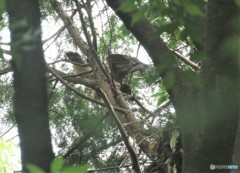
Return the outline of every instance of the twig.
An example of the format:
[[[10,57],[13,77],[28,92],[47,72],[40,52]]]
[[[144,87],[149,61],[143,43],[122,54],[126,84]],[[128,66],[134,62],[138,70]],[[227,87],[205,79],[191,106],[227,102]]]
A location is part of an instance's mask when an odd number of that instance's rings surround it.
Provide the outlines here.
[[[86,1],[85,9],[88,15],[89,22],[90,24],[90,28],[92,33],[93,41],[92,39],[94,49],[97,51],[97,38],[96,31],[93,20],[92,12],[92,8],[90,2],[91,1]]]
[[[51,98],[53,94],[53,90],[56,88],[57,84],[59,81],[57,79],[52,87],[52,90],[48,96],[48,100],[50,100],[50,98]]]
[[[92,80],[85,78],[77,78],[75,77],[79,75],[67,74],[62,72],[49,66],[50,65],[47,65],[47,68],[48,72],[50,67],[58,76],[59,76],[64,80],[69,81],[67,82],[71,82],[75,84],[81,84],[86,86],[94,90],[96,89],[96,82],[93,80]]]
[[[78,11],[79,16],[82,26],[83,31],[89,47],[93,49],[94,49],[92,44],[90,36],[87,30],[86,24],[85,23],[84,16],[82,10],[83,6],[82,8],[82,4],[80,4],[80,2],[76,0],[72,0],[74,1],[77,8],[77,13]]]
[[[129,157],[129,155],[127,155],[122,161],[120,165],[118,166],[119,168],[124,167],[124,165]]]
[[[147,139],[160,133],[162,133],[166,131],[173,130],[171,129],[176,129],[179,127],[171,127],[173,128],[163,129],[165,130],[160,130],[146,137],[140,141],[139,140],[138,145]]]
[[[193,62],[189,60],[178,52],[171,49],[170,50],[171,52],[184,62],[189,65],[194,69],[196,70],[200,70],[200,67],[196,64]]]
[[[6,141],[6,142],[10,141],[19,136],[18,134],[16,135],[11,138],[7,140]]]
[[[98,44],[96,43],[92,43],[91,40],[90,36],[87,30],[86,24],[84,20],[82,10],[81,12],[82,7],[80,3],[76,0],[74,0],[75,3],[77,7],[80,19],[80,20],[82,24],[83,31],[89,47],[90,49],[90,50],[94,56],[95,59],[98,65],[103,73],[107,78],[110,83],[110,78],[108,74],[104,68],[101,61],[100,61],[99,57],[97,53],[97,49],[95,48],[94,44]],[[92,32],[94,32],[93,30],[95,29],[91,28],[92,30]],[[95,39],[95,38],[93,40],[97,41]],[[93,28],[94,26],[94,25],[92,26]],[[91,24],[89,25],[91,26]],[[95,37],[94,35],[93,37]]]
[[[112,114],[116,124],[120,132],[126,147],[130,155],[132,162],[133,170],[135,170],[135,172],[139,173],[141,172],[137,155],[134,150],[130,143],[129,142],[127,134],[123,126],[122,125],[121,121],[119,120],[118,116],[113,108],[113,107],[110,102],[107,96],[103,90],[101,88],[100,90],[101,95],[102,93],[102,97],[104,101],[108,108],[108,109]]]
[[[3,133],[0,137],[1,138],[5,135],[11,130],[13,129],[16,124],[16,121],[7,131]]]
[[[88,56],[89,52],[89,47],[85,42],[82,37],[79,36],[81,35],[78,29],[74,26],[73,22],[69,16],[68,16],[66,12],[63,8],[61,3],[57,0],[52,0],[50,1],[54,9],[58,14],[60,18],[61,18],[64,23],[64,24],[73,38],[79,38],[77,39],[78,40],[74,39],[75,44],[79,47],[84,55]]]
[[[146,112],[152,116],[154,116],[154,113],[150,111],[142,105],[142,103],[137,99],[136,98],[134,95],[132,98],[142,110]]]
[[[10,46],[10,43],[8,43],[0,42],[0,45],[5,45]]]
[[[101,27],[100,25],[101,29],[101,33],[100,31],[101,35],[101,36],[96,32],[95,31],[96,36],[100,39],[98,40],[101,41],[106,49],[106,46],[107,48],[106,43],[104,37],[104,32],[103,25],[104,27],[102,13],[105,13],[103,12],[99,12],[101,11],[99,6],[98,2],[95,1],[97,0],[94,0],[94,2],[96,6],[98,9],[99,13],[98,14],[99,19],[100,17],[100,21],[101,25],[100,23]],[[108,14],[105,16],[103,17],[106,18],[107,17],[108,19]],[[104,53],[106,53],[105,50]]]
[[[50,67],[47,65],[47,67],[48,71],[60,81],[68,88],[75,92],[75,93],[83,98],[88,100],[92,102],[94,102],[101,105],[103,104],[103,105],[105,104],[100,101],[92,98],[80,92],[70,85],[59,75]]]
[[[8,67],[0,71],[0,75],[3,75],[12,71],[12,67]]]
[[[136,59],[138,57],[140,48],[141,45],[139,43],[138,46],[136,54]]]
[[[1,48],[1,49],[4,54],[11,55],[11,51],[7,50]]]
[[[109,167],[100,169],[90,170],[89,169],[88,173],[91,173],[94,172],[92,173],[99,172],[110,170],[116,169],[119,170],[119,168],[129,167],[133,165],[131,164],[127,164],[129,165],[120,166],[122,167],[117,166]]]
[[[64,26],[63,25],[60,29],[51,36],[48,38],[42,41],[43,45],[44,44],[48,41],[52,39],[56,36],[57,37],[63,32],[66,27]]]

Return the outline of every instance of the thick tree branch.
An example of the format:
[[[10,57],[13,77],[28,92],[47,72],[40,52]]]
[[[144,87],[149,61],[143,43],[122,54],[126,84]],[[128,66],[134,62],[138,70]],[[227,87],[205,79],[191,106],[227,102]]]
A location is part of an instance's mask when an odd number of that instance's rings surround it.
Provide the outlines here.
[[[174,61],[174,58],[172,54],[166,45],[157,33],[157,27],[153,25],[145,18],[144,18],[137,22],[133,24],[131,23],[132,21],[133,16],[134,12],[132,13],[125,13],[121,11],[118,10],[118,9],[124,1],[122,0],[106,0],[108,5],[111,7],[123,22],[127,28],[137,39],[146,50],[152,59],[155,65],[157,66],[166,63],[162,57],[161,59],[161,56],[165,56],[167,55],[169,59],[173,59]],[[170,63],[164,70],[163,68],[164,71],[168,69],[174,62]]]
[[[52,69],[51,67],[47,66],[47,70],[60,81],[62,81],[60,82],[66,86],[66,87],[70,89],[75,93],[81,97],[87,100],[100,105],[103,106],[107,106],[104,103],[98,100],[88,96],[80,92],[73,87],[65,81],[66,80],[73,82],[80,83],[82,84],[82,80],[81,79],[77,79],[76,77],[63,77],[59,74],[63,74],[62,72],[58,71]],[[126,114],[127,113],[126,110],[123,109],[119,107],[114,107],[115,110]],[[63,79],[65,78],[65,80]]]
[[[84,55],[88,56],[89,54],[89,47],[85,42],[80,36],[80,32],[78,30],[74,25],[73,22],[70,17],[69,18],[67,14],[63,9],[61,3],[55,0],[51,0],[52,5],[56,11],[63,21],[65,26],[66,26],[70,34],[71,32],[72,37],[78,38],[75,42],[79,47],[83,53]]]
[[[48,66],[50,65],[47,65],[47,66],[47,70],[51,73],[56,77],[57,76],[58,78],[58,76],[62,78],[64,79],[62,80],[68,80],[66,81],[71,82],[75,84],[81,84],[94,90],[95,88],[96,90],[96,83],[95,81],[83,78],[77,78],[76,75],[70,75],[62,72],[56,69],[54,69]],[[53,74],[57,73],[56,74],[56,75]]]

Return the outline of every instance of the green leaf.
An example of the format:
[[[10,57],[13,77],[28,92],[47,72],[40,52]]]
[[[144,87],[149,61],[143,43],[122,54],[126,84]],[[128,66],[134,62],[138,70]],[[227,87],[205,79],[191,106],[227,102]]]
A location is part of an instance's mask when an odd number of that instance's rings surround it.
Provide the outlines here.
[[[183,3],[179,0],[173,0],[174,3],[178,5],[181,5]]]
[[[158,99],[157,102],[158,107],[160,105],[168,99],[168,93],[167,93],[165,88],[163,84],[160,84],[159,87],[160,91],[152,95],[152,97],[154,97]]]
[[[134,24],[143,18],[144,18],[145,14],[147,10],[147,6],[144,6],[140,8],[133,16],[131,23],[133,25]]]
[[[224,41],[222,45],[220,50],[222,54],[227,55],[234,56],[235,54],[235,58],[236,57],[240,56],[240,51],[239,47],[240,43],[240,36],[236,34],[235,36],[235,34],[233,35]]]
[[[165,87],[162,83],[160,84],[159,85],[159,89],[160,89],[165,92],[167,92]]]
[[[4,50],[0,49],[0,59],[3,58],[3,51]]]
[[[15,152],[16,152],[16,144],[12,141],[5,142],[2,137],[1,139],[0,137],[0,173],[13,172],[14,172],[14,170],[18,169],[18,165],[20,162],[19,163],[18,157]]]
[[[161,97],[162,93],[160,92],[158,92],[154,94],[153,93],[152,97]]]
[[[51,165],[51,173],[58,173],[61,169],[63,167],[64,161],[62,158],[58,158],[54,160]]]
[[[160,105],[167,100],[168,96],[166,93],[162,93],[162,95],[158,98],[157,105],[159,106]]]
[[[137,7],[136,6],[134,2],[134,0],[125,0],[118,9],[119,10],[126,13],[131,12],[135,10],[136,10]]]
[[[240,0],[235,0],[235,2],[239,7],[240,5]]]
[[[166,88],[167,89],[168,89],[172,88],[175,82],[175,76],[173,74],[170,74],[166,75],[163,79],[163,83]]]
[[[194,53],[190,53],[190,60],[197,61],[198,62],[202,62],[204,59],[204,53],[202,52],[192,52]]]
[[[27,166],[28,170],[32,173],[45,173],[42,169],[35,165],[31,164],[27,164]]]
[[[158,33],[161,34],[164,32],[166,32],[170,34],[173,34],[178,28],[179,24],[176,22],[172,22],[174,23],[169,23],[162,25],[163,26],[158,29]]]
[[[185,10],[189,13],[189,14],[199,16],[203,16],[204,15],[197,5],[196,5],[192,3],[188,3],[184,5]]]
[[[182,79],[186,82],[196,87],[199,87],[200,85],[200,81],[198,73],[194,72],[190,70],[185,70],[187,71],[182,71],[181,74]]]
[[[0,0],[0,20],[2,20],[2,14],[4,13],[5,9],[5,0]]]

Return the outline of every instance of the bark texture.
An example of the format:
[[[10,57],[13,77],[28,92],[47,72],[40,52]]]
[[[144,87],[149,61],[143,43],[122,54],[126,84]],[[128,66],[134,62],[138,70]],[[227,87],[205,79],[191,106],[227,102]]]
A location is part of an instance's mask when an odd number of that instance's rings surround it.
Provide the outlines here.
[[[212,0],[208,1],[207,20],[205,49],[206,57],[202,71],[202,82],[203,86],[202,95],[202,100],[203,106],[201,115],[203,120],[202,143],[200,147],[201,161],[201,172],[212,172],[203,165],[217,164],[215,165],[227,164],[238,164],[231,161],[234,154],[234,145],[237,132],[237,128],[239,120],[239,67],[239,55],[227,50],[228,46],[226,46],[227,41],[233,38],[239,32],[235,24],[239,21],[240,13],[240,8],[236,4],[234,0],[224,0],[216,1]],[[230,170],[218,170],[218,172],[230,172]]]
[[[15,116],[18,127],[20,142],[22,165],[23,171],[27,171],[26,164],[31,163],[41,168],[46,172],[50,172],[50,164],[54,157],[52,149],[47,106],[48,102],[47,99],[47,95],[45,73],[46,72],[41,40],[40,13],[38,0],[24,0],[20,1],[16,0],[6,0],[7,10],[9,16],[11,36],[11,43],[12,63],[14,75],[14,106]]]

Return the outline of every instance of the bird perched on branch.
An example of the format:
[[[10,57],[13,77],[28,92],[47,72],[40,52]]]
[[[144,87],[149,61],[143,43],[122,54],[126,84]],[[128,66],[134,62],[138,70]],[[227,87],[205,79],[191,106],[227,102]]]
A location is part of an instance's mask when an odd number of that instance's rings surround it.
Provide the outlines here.
[[[131,88],[128,84],[124,83],[123,82],[124,77],[129,74],[133,72],[138,71],[143,72],[151,68],[151,65],[148,65],[143,63],[137,59],[127,55],[117,54],[109,54],[107,58],[112,77],[116,82],[120,83],[120,90],[124,93],[128,95],[131,95]],[[95,78],[94,73],[93,75],[92,69],[86,61],[76,52],[68,51],[69,52],[65,52],[66,57],[73,63],[74,74],[90,79],[94,80]]]
[[[68,51],[69,52],[65,52],[65,54],[69,60],[73,63],[73,67],[74,71],[73,69],[74,74],[78,75],[82,75],[82,76],[87,78],[92,79],[94,78],[94,74],[92,73],[92,69],[86,61],[84,61],[84,60],[80,55],[80,54],[76,52]]]
[[[123,78],[128,74],[137,71],[143,72],[149,70],[151,67],[151,65],[148,65],[143,63],[136,58],[127,55],[117,54],[109,54],[107,58],[112,75],[113,79],[118,82],[122,83]]]
[[[152,66],[143,63],[136,58],[127,55],[117,54],[109,54],[107,58],[112,77],[114,80],[120,83],[120,90],[128,95],[131,95],[132,91],[131,87],[128,84],[124,83],[123,82],[124,77],[129,74],[134,72],[137,71],[143,72],[148,70],[152,68]]]
[[[67,57],[70,61],[76,62],[80,64],[84,64],[85,63],[83,59],[80,55],[79,53],[71,51],[68,51],[64,52]]]

